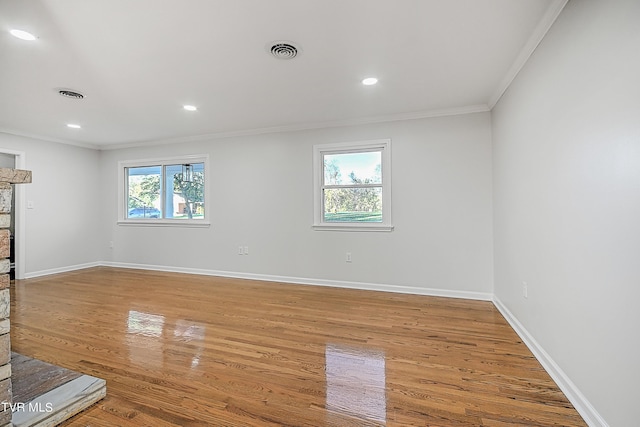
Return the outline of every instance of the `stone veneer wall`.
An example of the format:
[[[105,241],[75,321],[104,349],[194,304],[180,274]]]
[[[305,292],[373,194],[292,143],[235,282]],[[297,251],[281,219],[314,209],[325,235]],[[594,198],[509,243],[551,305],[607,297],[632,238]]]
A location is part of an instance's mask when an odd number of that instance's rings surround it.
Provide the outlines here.
[[[0,168],[0,426],[11,425],[12,413],[9,405],[12,401],[11,368],[10,317],[10,230],[12,203],[12,184],[30,183],[32,179],[31,171]]]

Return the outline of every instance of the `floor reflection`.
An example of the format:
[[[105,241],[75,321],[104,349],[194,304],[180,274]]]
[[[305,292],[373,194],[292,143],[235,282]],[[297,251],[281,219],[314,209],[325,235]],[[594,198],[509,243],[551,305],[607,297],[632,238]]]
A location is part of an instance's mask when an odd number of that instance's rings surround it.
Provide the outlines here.
[[[164,316],[131,310],[128,315],[127,326],[127,337],[126,341],[129,352],[129,359],[131,363],[141,366],[160,369],[163,367],[163,344],[161,338],[163,334],[165,320]]]
[[[165,320],[164,316],[130,310],[128,315],[127,330],[129,334],[133,334],[151,337],[160,337],[162,334]]]
[[[126,343],[129,351],[129,359],[131,363],[156,368],[162,368],[164,363],[163,345],[168,341],[191,344],[182,348],[193,371],[199,366],[203,350],[202,342],[205,340],[206,326],[202,324],[180,319],[176,321],[172,336],[166,324],[165,316],[133,310],[129,310],[128,314]]]
[[[204,341],[205,338],[206,326],[185,320],[176,320],[176,325],[174,331],[174,339],[184,342],[191,342],[195,341],[200,342]],[[198,344],[195,348],[195,353],[191,359],[191,369],[194,369],[198,367],[203,347]]]
[[[335,344],[328,344],[325,351],[326,365],[326,406],[329,413],[334,412],[367,420],[375,421],[384,424],[386,420],[386,400],[385,389],[386,381],[384,352],[379,350],[364,349]]]
[[[176,325],[174,331],[174,337],[180,341],[189,342],[195,340],[201,341],[204,340],[206,327],[203,325],[198,324],[184,320],[176,320]]]

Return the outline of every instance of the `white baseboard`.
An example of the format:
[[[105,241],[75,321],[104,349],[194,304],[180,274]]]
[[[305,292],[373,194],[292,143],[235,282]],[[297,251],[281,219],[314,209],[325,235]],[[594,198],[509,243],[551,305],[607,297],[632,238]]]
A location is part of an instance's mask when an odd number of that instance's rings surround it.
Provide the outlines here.
[[[388,292],[467,299],[489,301],[494,297],[491,293],[446,290],[442,289],[372,283],[343,281],[286,276],[260,274],[201,269],[154,265],[111,262],[104,262],[100,265],[113,267],[194,274],[266,281],[273,282],[335,287]]]
[[[494,296],[492,301],[496,307],[527,346],[546,371],[555,382],[585,421],[591,427],[609,427],[605,421],[573,382],[569,378],[545,350],[540,345],[527,330],[498,298]]]
[[[88,263],[62,267],[51,269],[43,270],[24,274],[24,279],[29,279],[44,276],[62,273],[94,267],[104,265],[100,262],[91,262],[93,263]]]

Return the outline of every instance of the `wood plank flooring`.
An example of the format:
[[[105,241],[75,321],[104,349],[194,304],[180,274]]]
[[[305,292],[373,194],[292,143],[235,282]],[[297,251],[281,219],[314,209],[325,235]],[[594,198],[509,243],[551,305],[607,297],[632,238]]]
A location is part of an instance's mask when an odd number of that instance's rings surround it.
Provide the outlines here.
[[[495,426],[586,426],[582,419],[491,303],[430,297],[102,267],[20,281],[12,289],[12,347],[17,352],[107,380],[108,397],[63,424],[67,426]]]

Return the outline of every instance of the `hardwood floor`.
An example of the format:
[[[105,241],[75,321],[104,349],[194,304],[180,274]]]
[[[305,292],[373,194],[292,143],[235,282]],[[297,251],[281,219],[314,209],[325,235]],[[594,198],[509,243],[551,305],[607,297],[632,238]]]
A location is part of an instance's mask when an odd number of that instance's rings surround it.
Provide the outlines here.
[[[11,336],[13,351],[107,380],[107,398],[66,422],[66,426],[421,426],[582,426],[586,424],[491,303],[475,301],[244,280],[102,267],[21,281],[12,287]]]

